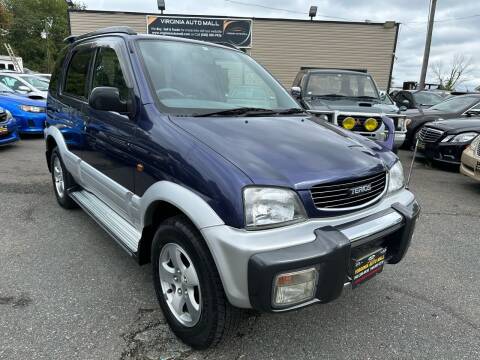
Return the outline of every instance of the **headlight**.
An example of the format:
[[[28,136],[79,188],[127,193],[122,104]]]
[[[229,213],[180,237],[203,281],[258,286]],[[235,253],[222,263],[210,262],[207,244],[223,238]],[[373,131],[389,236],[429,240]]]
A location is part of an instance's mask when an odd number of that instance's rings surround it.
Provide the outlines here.
[[[45,112],[45,108],[43,107],[34,106],[26,105],[20,105],[20,109],[26,112],[36,113],[40,113]]]
[[[352,130],[355,127],[356,121],[353,117],[346,117],[342,122],[342,127],[348,130]]]
[[[399,190],[403,188],[405,184],[404,174],[402,164],[398,160],[390,170],[389,173],[389,178],[390,176],[389,182],[388,193],[391,193]]]
[[[405,121],[405,128],[409,126],[412,121],[412,119],[408,118],[406,118]]]
[[[13,117],[11,113],[7,110],[5,110],[7,116],[6,117],[6,121],[9,121],[13,119]]]
[[[364,122],[364,126],[367,131],[372,132],[378,128],[378,121],[374,118],[369,118]]]
[[[283,188],[255,187],[246,187],[243,192],[245,217],[245,223],[247,228],[254,229],[268,228],[281,226],[305,220],[306,216],[304,208],[297,195],[294,191]]]
[[[480,136],[476,137],[472,142],[471,145],[472,149],[477,149],[480,145]]]
[[[478,134],[479,133],[471,132],[467,132],[465,133],[459,134],[452,138],[451,142],[459,143],[463,143],[468,142],[475,138]]]

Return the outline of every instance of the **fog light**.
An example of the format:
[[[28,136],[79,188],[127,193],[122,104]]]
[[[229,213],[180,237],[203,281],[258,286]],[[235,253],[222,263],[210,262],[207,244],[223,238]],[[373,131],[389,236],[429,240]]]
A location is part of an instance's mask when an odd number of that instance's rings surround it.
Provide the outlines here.
[[[366,130],[371,132],[377,129],[378,125],[378,121],[374,118],[369,118],[365,120],[364,126]]]
[[[294,272],[279,274],[275,279],[274,284],[274,289],[273,306],[283,306],[297,304],[312,299],[316,293],[317,271],[314,267],[308,269]]]
[[[348,130],[352,130],[355,127],[356,121],[353,117],[347,117],[343,120],[342,125],[342,127]]]

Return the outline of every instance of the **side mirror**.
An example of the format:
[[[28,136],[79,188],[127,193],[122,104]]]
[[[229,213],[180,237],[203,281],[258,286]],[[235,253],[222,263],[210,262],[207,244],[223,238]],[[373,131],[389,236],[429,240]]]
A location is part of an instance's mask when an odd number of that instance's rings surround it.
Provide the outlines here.
[[[29,88],[30,87],[24,85],[20,85],[17,90],[21,92],[29,93],[33,91]]]
[[[300,98],[301,96],[301,92],[302,94],[301,88],[297,86],[295,86],[291,88],[291,95],[297,98]]]
[[[406,111],[408,108],[407,107],[403,105],[404,106],[400,106],[399,109],[401,111]]]
[[[407,106],[411,105],[410,104],[410,101],[407,99],[405,99],[401,101],[401,103]]]
[[[119,89],[112,87],[97,87],[92,90],[89,100],[89,106],[96,110],[105,111],[109,111],[121,113],[128,113],[128,103],[120,99]]]

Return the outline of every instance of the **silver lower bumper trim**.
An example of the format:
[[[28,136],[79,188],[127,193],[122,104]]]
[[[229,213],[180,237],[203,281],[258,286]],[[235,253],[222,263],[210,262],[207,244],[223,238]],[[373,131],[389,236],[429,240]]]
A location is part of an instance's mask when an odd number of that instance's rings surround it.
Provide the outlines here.
[[[397,212],[393,211],[383,216],[361,224],[343,229],[340,231],[352,242],[354,242],[364,238],[401,223],[403,221],[403,217]]]

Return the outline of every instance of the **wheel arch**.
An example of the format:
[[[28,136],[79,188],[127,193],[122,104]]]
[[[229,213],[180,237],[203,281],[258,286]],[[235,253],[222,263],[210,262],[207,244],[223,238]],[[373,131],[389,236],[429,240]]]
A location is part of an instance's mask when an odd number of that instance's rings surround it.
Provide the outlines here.
[[[46,138],[46,158],[48,169],[51,173],[51,158],[52,152],[55,147],[57,147],[57,143],[55,139],[52,135],[48,135]]]

